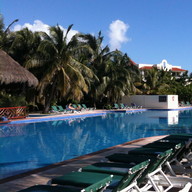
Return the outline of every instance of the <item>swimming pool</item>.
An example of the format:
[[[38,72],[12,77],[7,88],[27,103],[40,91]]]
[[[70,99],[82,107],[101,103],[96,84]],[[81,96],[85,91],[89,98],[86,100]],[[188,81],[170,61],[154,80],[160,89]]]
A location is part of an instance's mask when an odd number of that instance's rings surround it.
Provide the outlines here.
[[[192,110],[186,110],[184,111],[150,111],[134,113],[113,113],[97,116],[84,118],[70,119],[33,123],[17,124],[12,124],[0,126],[0,179],[4,178],[24,172],[37,168],[52,164],[93,152],[119,144],[121,144],[136,139],[145,137],[170,134],[175,133],[192,133]]]

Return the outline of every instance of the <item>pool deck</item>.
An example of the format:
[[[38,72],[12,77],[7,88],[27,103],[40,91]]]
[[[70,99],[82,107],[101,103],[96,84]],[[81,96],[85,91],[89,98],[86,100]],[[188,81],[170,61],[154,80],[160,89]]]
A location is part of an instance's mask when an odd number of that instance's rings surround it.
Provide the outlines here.
[[[80,168],[93,163],[101,161],[106,161],[105,156],[118,152],[119,153],[126,153],[130,150],[140,147],[146,144],[165,137],[166,136],[157,136],[153,137],[143,138],[129,142],[109,148],[99,151],[73,159],[54,164],[46,167],[37,169],[29,172],[18,175],[5,179],[0,180],[0,192],[16,192],[19,190],[38,184],[45,184],[51,179],[55,177],[63,175],[72,171],[76,171]],[[85,111],[80,113],[64,114],[57,114],[46,116],[42,116],[32,117],[20,120],[15,120],[8,123],[14,124],[17,123],[19,124],[22,123],[27,123],[39,121],[62,120],[62,119],[71,118],[82,117],[92,115],[100,115],[106,113],[110,111],[102,110],[96,110],[92,111]],[[146,111],[146,109],[132,109],[129,111],[127,110],[126,112],[133,112]],[[119,112],[123,110],[112,110],[110,112]],[[182,107],[179,110],[189,109],[189,107],[187,108]]]
[[[6,124],[4,123],[13,124],[18,124],[27,123],[38,122],[47,121],[62,120],[72,118],[78,118],[92,116],[103,115],[108,113],[117,112],[132,113],[139,112],[143,112],[149,110],[170,111],[179,110],[183,110],[192,109],[192,106],[188,106],[190,107],[179,107],[176,109],[148,109],[144,108],[128,109],[121,109],[105,110],[101,110],[95,109],[97,110],[84,111],[73,113],[59,113],[43,114],[45,115],[38,113],[32,114],[31,113],[29,117],[22,119],[17,119],[11,120],[8,122],[0,122],[0,126]],[[32,117],[33,114],[36,117]]]

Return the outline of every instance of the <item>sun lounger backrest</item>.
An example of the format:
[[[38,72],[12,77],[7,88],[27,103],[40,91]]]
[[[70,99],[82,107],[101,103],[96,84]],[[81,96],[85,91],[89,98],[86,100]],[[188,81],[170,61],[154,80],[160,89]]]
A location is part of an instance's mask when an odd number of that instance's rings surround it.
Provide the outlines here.
[[[124,175],[124,176],[116,187],[116,188],[113,189],[113,192],[120,191],[124,189],[130,185],[140,177],[144,171],[148,166],[150,164],[150,160],[146,160],[146,161],[140,163],[136,165],[129,169],[128,173]]]
[[[95,192],[99,191],[98,192],[106,188],[110,183],[112,181],[113,175],[109,175],[109,177],[106,177],[106,178],[102,180],[97,182],[97,183],[92,184],[91,186],[87,187],[80,191],[83,192]]]
[[[51,107],[54,111],[58,111],[58,110],[57,106],[51,106]]]
[[[85,109],[87,109],[87,106],[84,104],[82,104],[82,107]]]
[[[77,109],[77,105],[76,104],[72,104],[72,106],[76,109]]]
[[[156,157],[155,156],[151,156],[150,159],[151,161],[148,167],[144,172],[144,174],[143,172],[141,179],[140,177],[138,181],[139,183],[141,182],[145,179],[146,179],[147,174],[151,173],[157,169],[164,165],[164,164],[168,158],[172,153],[172,149],[170,149],[163,152],[159,153],[158,153]]]

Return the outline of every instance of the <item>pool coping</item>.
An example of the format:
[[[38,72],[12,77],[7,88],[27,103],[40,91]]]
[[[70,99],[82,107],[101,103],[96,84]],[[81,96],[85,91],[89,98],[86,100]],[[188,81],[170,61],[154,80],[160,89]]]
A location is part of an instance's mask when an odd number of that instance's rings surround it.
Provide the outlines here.
[[[84,111],[79,113],[61,114],[52,114],[44,116],[36,117],[28,117],[24,119],[11,120],[8,122],[3,123],[5,122],[0,123],[0,127],[2,125],[13,124],[32,123],[46,121],[62,120],[74,118],[82,118],[94,116],[99,116],[104,115],[108,113],[120,112],[127,113],[131,113],[147,111],[173,111],[184,110],[188,110],[192,109],[192,105],[191,107],[183,107],[172,109],[154,109],[150,108],[132,109],[126,109],[108,110],[102,110]]]

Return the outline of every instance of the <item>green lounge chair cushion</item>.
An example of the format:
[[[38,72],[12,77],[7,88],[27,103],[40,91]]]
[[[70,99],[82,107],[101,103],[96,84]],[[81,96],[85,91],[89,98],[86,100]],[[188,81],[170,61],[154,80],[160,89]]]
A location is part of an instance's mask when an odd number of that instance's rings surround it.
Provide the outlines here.
[[[79,189],[71,189],[58,186],[41,185],[36,185],[31,187],[30,187],[23,190],[17,191],[20,192],[78,192],[81,190]]]
[[[84,109],[88,109],[86,105],[84,104],[82,104],[82,106]]]
[[[71,185],[81,187],[87,187],[96,183],[97,183],[98,187],[99,186],[103,185],[103,183],[110,181],[111,177],[109,174],[92,173],[90,172],[72,172],[63,176],[57,177],[53,179],[52,178],[52,183],[54,184],[67,185]]]
[[[51,107],[53,110],[58,112],[59,111],[57,107],[58,106],[51,106]]]
[[[185,139],[183,140],[188,139],[192,139],[192,134],[172,134],[174,135],[170,135],[162,139]]]
[[[108,174],[118,175],[122,176],[126,174],[127,173],[129,168],[131,167],[127,166],[125,165],[127,164],[115,163],[97,163],[90,165],[83,168],[82,167],[82,171],[95,172],[103,173]]]
[[[143,146],[143,148],[158,148],[163,150],[166,149],[171,149],[169,148],[177,149],[181,149],[179,148],[184,147],[185,144],[184,143],[180,143],[176,142],[178,143],[164,142],[153,142],[155,143],[151,143]]]
[[[141,162],[137,164],[119,163],[113,163],[105,162],[97,163],[87,166],[83,168],[82,167],[82,171],[87,171],[100,172],[107,173],[115,175],[124,175],[128,173],[131,174],[133,174],[141,169],[142,169],[148,165],[150,160],[146,160],[146,161]]]
[[[58,105],[57,108],[58,106],[59,111],[64,112],[65,110],[62,106]]]
[[[136,181],[138,177],[140,177],[141,172],[142,172],[146,169],[149,164],[150,161],[148,160],[135,165],[131,164],[115,163],[101,162],[103,163],[96,163],[92,165],[82,168],[82,171],[95,172],[105,173],[109,173],[114,175],[114,178],[112,182],[109,186],[108,188],[110,189],[114,189],[115,190],[120,191],[126,187],[131,185],[134,181]]]
[[[137,155],[137,156],[133,154],[134,155],[130,154],[117,153],[113,154],[105,157],[110,161],[115,162],[121,162],[130,164],[135,165],[138,163],[145,161],[149,159],[149,157],[144,155]],[[155,158],[154,157],[150,157],[151,160]]]
[[[157,148],[141,148],[143,147],[139,148],[129,151],[129,154],[136,154],[150,156],[148,157],[153,156],[159,158],[163,158],[164,156],[171,155],[172,151],[172,149],[169,150],[165,149],[161,148],[163,149]]]
[[[113,108],[116,109],[120,109],[119,105],[116,103],[115,102]]]

